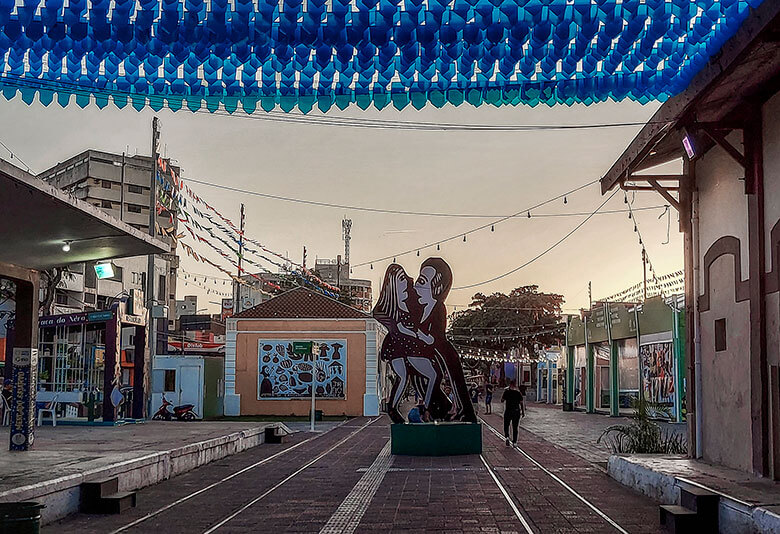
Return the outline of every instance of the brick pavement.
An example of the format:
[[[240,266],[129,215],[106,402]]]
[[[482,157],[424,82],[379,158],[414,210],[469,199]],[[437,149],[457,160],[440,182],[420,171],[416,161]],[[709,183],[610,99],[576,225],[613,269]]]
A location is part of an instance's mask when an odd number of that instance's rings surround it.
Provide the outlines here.
[[[384,418],[346,439],[369,419],[356,419],[300,445],[312,435],[297,434],[285,445],[264,445],[139,491],[139,507],[120,516],[97,516],[79,515],[44,528],[43,533],[108,533],[245,467],[298,444],[296,448],[252,470],[235,477],[140,524],[126,532],[202,533],[263,494],[268,494],[220,528],[217,532],[319,532],[372,464],[389,439],[388,419]],[[478,455],[447,457],[395,457],[354,532],[399,532],[498,533],[525,532]],[[485,429],[483,455],[520,510],[537,532],[609,532],[615,530],[544,472]],[[602,471],[580,457],[523,430],[519,443],[522,447],[631,532],[646,533],[658,531],[657,505],[608,478]],[[308,463],[333,448],[331,452],[301,471]],[[500,420],[496,415],[488,420],[497,427]]]

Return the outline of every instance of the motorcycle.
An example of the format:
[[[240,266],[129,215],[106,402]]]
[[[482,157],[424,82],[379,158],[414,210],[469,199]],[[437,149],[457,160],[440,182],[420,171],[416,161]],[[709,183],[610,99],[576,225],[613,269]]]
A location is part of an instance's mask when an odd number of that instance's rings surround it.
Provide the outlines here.
[[[153,415],[152,420],[160,420],[171,421],[174,417],[180,421],[189,421],[196,420],[197,416],[193,409],[195,405],[191,404],[186,404],[175,406],[170,402],[163,395],[162,400],[162,404],[158,411]],[[170,409],[170,407],[172,407],[172,413]]]

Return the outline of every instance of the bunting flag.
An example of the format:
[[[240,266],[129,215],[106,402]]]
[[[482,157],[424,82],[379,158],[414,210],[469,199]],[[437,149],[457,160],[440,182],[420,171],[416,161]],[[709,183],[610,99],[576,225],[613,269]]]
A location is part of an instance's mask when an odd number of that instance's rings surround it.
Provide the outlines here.
[[[309,112],[315,105],[322,111],[354,105],[382,109],[391,104],[397,108],[469,104],[518,105],[591,103],[608,100],[662,101],[682,91],[763,0],[356,0],[70,0],[21,0],[0,2],[0,86],[7,100],[19,94],[28,105],[37,97],[46,106],[55,100],[64,107],[72,101],[83,108],[93,101],[101,109],[111,101],[118,107],[181,109],[254,113],[257,109]]]

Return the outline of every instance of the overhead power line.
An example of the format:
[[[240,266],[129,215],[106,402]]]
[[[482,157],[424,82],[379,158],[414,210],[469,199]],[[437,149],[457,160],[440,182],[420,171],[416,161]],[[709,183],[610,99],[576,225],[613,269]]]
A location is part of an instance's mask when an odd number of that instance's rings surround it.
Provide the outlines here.
[[[372,119],[368,118],[340,117],[332,115],[311,115],[300,113],[288,113],[277,111],[266,112],[261,109],[250,115],[238,110],[233,113],[227,112],[221,104],[217,110],[211,111],[202,107],[194,112],[245,119],[325,126],[360,128],[427,131],[463,131],[484,132],[489,131],[506,132],[510,131],[523,132],[535,132],[549,130],[582,130],[644,126],[648,122],[626,122],[579,124],[462,124],[452,123]],[[126,98],[144,98],[157,107],[171,109],[168,98],[184,98],[185,95],[147,95],[114,89],[99,88],[66,81],[33,79],[6,74],[0,76],[0,80],[4,85],[16,87],[30,87],[49,91],[60,92],[64,89],[74,95],[87,96],[92,102],[97,95]],[[183,105],[180,110],[193,112]],[[667,124],[656,121],[652,124]]]
[[[560,239],[542,252],[536,256],[519,266],[507,272],[484,281],[472,284],[451,288],[454,290],[459,290],[468,289],[490,283],[496,281],[512,274],[533,263],[554,249],[579,229],[586,223],[610,200],[614,197],[618,190],[616,189],[611,195],[594,210],[591,214],[578,224],[570,231]]]
[[[484,218],[525,217],[522,213],[512,215],[432,212],[413,211],[342,204],[296,198],[250,190],[203,180],[189,178],[185,178],[186,181],[237,193],[280,201],[347,210],[360,211],[375,213],[420,216],[452,218]],[[533,217],[562,217],[587,215],[589,212],[567,212],[563,213],[534,214]],[[634,208],[633,211],[641,211],[667,208],[669,205],[657,205],[641,208]],[[626,213],[630,209],[619,209],[615,210],[604,210],[601,214],[618,213]]]

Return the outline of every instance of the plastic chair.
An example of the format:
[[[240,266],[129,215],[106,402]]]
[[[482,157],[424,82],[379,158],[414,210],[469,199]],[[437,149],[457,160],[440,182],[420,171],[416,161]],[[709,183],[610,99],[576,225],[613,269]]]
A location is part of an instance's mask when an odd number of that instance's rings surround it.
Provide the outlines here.
[[[37,426],[41,426],[43,419],[43,415],[47,413],[49,414],[52,421],[52,426],[56,427],[56,423],[57,419],[56,413],[58,394],[48,403],[43,407],[38,409]]]
[[[2,407],[3,411],[2,426],[10,426],[11,410],[8,401],[4,395],[0,395],[2,398]]]

